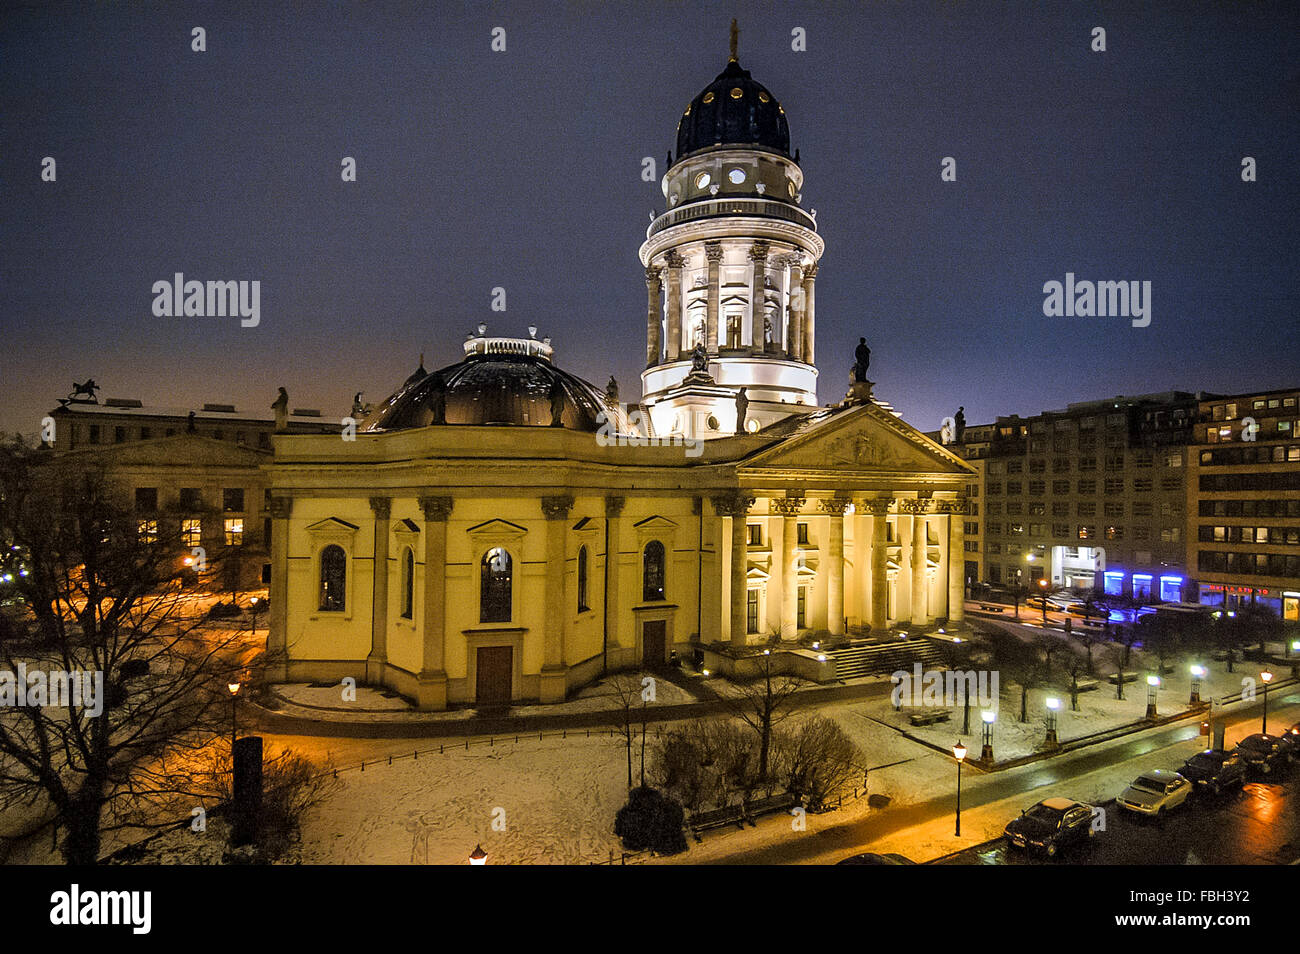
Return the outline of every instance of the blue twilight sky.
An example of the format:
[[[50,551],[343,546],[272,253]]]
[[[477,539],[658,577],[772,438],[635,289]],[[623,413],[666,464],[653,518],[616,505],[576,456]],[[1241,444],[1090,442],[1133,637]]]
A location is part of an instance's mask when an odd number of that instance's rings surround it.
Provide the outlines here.
[[[858,335],[869,339],[878,394],[925,430],[963,403],[970,423],[1092,398],[1176,388],[1233,391],[1300,385],[1300,273],[1295,245],[1300,217],[1300,3],[612,3],[264,2],[132,4],[0,4],[0,429],[30,432],[75,379],[96,378],[105,394],[187,406],[215,400],[267,410],[281,384],[293,403],[344,415],[356,390],[379,402],[425,357],[430,369],[458,360],[463,335],[482,320],[497,334],[550,334],[562,365],[602,386],[610,373],[635,397],[644,357],[645,286],[636,252],[662,193],[639,176],[644,155],[662,164],[684,105],[725,66],[729,18],[741,20],[740,62],[783,103],[806,176],[804,208],[815,208],[827,249],[816,287],[821,402],[841,398]],[[153,317],[151,285],[178,271],[191,278],[261,281],[261,321]],[[1044,318],[1043,282],[1079,278],[1152,282],[1152,324],[1135,329],[1123,318]],[[359,181],[341,182],[341,157],[356,157]],[[1241,181],[1241,157],[1257,159],[1258,182]],[[940,181],[942,157],[957,158],[957,182]],[[507,313],[489,310],[494,286],[507,289]],[[57,182],[41,182],[42,157],[56,158]],[[1094,26],[1106,28],[1106,52],[1089,49]],[[206,29],[207,52],[190,50],[194,26]],[[506,53],[489,49],[496,26],[506,28]],[[791,51],[794,28],[806,30],[807,52]]]

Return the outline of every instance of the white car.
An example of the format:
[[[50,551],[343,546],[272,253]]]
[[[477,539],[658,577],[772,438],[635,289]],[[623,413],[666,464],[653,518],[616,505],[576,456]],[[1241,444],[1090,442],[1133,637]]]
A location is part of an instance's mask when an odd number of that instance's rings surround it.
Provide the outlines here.
[[[1136,813],[1151,816],[1160,816],[1166,811],[1177,807],[1186,801],[1193,788],[1192,784],[1178,772],[1162,769],[1156,769],[1142,774],[1131,783],[1117,799],[1118,806]]]

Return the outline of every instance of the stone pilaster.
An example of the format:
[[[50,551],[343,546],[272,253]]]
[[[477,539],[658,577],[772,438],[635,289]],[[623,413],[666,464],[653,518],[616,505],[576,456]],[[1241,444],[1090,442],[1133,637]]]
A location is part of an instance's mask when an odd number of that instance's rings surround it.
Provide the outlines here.
[[[820,510],[829,515],[830,532],[828,546],[828,569],[827,602],[828,630],[833,635],[843,635],[844,628],[844,515],[850,501],[842,498],[831,498],[818,501]]]
[[[772,498],[769,502],[772,507],[782,518],[782,534],[781,587],[782,597],[780,614],[782,639],[794,639],[797,634],[797,612],[798,564],[796,551],[797,545],[797,517],[805,501],[804,496],[788,496],[784,498]]]
[[[423,562],[424,567],[422,610],[422,664],[417,679],[417,705],[421,710],[445,710],[447,702],[447,678],[445,670],[445,626],[447,521],[454,504],[450,496],[428,496],[418,499],[424,518]]]
[[[540,696],[543,703],[563,701],[566,695],[566,660],[567,622],[570,616],[565,581],[565,572],[567,564],[567,519],[574,502],[572,496],[558,495],[541,497],[541,507],[546,519],[545,620],[543,663],[540,679]]]
[[[746,612],[747,586],[747,545],[746,516],[749,508],[754,502],[753,498],[738,492],[713,497],[712,502],[719,517],[729,518],[731,522],[730,545],[730,568],[728,593],[730,640],[733,644],[744,645],[747,641]]]
[[[272,529],[270,546],[271,576],[269,591],[270,603],[267,642],[267,662],[272,680],[284,681],[288,679],[287,662],[287,615],[289,595],[288,579],[289,557],[289,521],[292,509],[292,497],[272,496],[270,503]]]
[[[864,509],[871,514],[870,589],[870,601],[869,620],[873,630],[882,631],[888,628],[888,564],[887,517],[889,508],[893,502],[891,498],[878,498],[863,502]]]
[[[899,506],[903,511],[912,515],[912,535],[910,569],[911,573],[911,621],[913,625],[920,626],[929,622],[927,603],[927,555],[926,514],[931,505],[929,499],[903,500]]]
[[[948,615],[949,623],[959,623],[964,620],[965,578],[964,517],[968,506],[964,500],[949,503],[947,508],[950,522],[946,543],[948,556]]]
[[[661,326],[662,318],[661,275],[662,269],[657,266],[646,267],[645,274],[648,297],[647,324],[647,350],[646,359],[647,367],[652,367],[661,361]]]
[[[766,266],[769,247],[765,242],[755,242],[750,250],[749,257],[752,263],[752,281],[750,301],[751,307],[751,348],[760,353],[764,347],[764,319],[766,308]]]
[[[724,331],[719,327],[720,315],[720,266],[723,256],[723,251],[720,242],[706,242],[705,253],[708,264],[708,290],[706,320],[706,348],[710,354],[717,353],[720,340],[724,340]]]
[[[374,517],[373,536],[372,587],[372,646],[366,662],[366,681],[373,684],[381,683],[387,663],[388,595],[388,561],[391,509],[391,498],[375,496],[368,499]]]
[[[679,360],[682,355],[682,271],[686,261],[675,252],[669,252],[666,260],[668,271],[667,322],[667,338],[665,350],[665,360],[669,362]]]
[[[609,648],[619,647],[623,645],[620,635],[621,620],[619,615],[621,531],[621,517],[625,504],[625,498],[621,496],[605,496],[605,509],[607,526],[606,575],[608,583],[605,594],[605,615]]]

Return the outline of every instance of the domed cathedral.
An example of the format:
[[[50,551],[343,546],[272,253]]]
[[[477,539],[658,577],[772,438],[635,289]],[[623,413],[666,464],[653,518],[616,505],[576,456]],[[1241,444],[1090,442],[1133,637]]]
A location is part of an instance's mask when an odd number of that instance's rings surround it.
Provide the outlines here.
[[[789,128],[783,106],[738,63],[736,25],[733,21],[731,55],[725,69],[687,105],[678,123],[676,154],[661,182],[667,209],[652,222],[640,251],[648,288],[646,369],[642,374],[643,394],[656,434],[679,433],[706,440],[735,432],[737,392],[744,387],[749,404],[746,425],[751,430],[817,405],[815,354],[815,282],[824,246],[813,215],[801,208],[803,177],[796,155],[791,156]]]
[[[482,325],[465,336],[462,360],[435,371],[420,366],[344,435],[276,433],[270,475],[272,576],[268,649],[275,679],[333,683],[345,677],[396,690],[423,709],[560,701],[609,670],[665,666],[673,656],[719,673],[732,673],[759,644],[770,647],[782,668],[822,682],[837,678],[846,636],[893,639],[895,626],[915,632],[960,624],[963,615],[965,486],[975,478],[969,465],[913,428],[874,397],[861,360],[849,394],[835,406],[817,407],[813,289],[822,243],[800,202],[801,175],[780,104],[738,64],[734,52],[724,71],[688,105],[679,125],[677,155],[663,182],[669,210],[655,221],[641,252],[650,286],[643,405],[626,412],[613,380],[603,389],[562,368],[549,338],[502,336]]]

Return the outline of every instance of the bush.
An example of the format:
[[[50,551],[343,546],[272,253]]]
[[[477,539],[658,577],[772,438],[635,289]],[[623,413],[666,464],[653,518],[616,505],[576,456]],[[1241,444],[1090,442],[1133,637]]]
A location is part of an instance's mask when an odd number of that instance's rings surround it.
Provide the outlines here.
[[[808,807],[815,811],[821,808],[838,792],[864,778],[865,763],[857,747],[837,723],[825,717],[814,717],[788,731],[774,733],[773,746],[774,776],[779,777],[788,791],[807,800]]]
[[[628,851],[651,850],[660,854],[675,854],[686,850],[687,845],[683,828],[684,814],[682,807],[677,801],[648,786],[641,786],[632,790],[628,802],[617,812],[614,829]]]
[[[234,603],[218,602],[210,608],[207,615],[209,619],[225,619],[238,617],[242,615],[241,609]]]
[[[290,748],[273,757],[264,757],[263,763],[261,808],[258,817],[256,843],[231,856],[230,863],[238,863],[241,857],[250,857],[259,862],[274,861],[285,854],[299,834],[301,820],[307,810],[323,802],[339,784],[331,775],[331,762],[315,763]],[[233,775],[229,751],[216,757],[211,767],[212,793],[225,804],[231,804]]]

